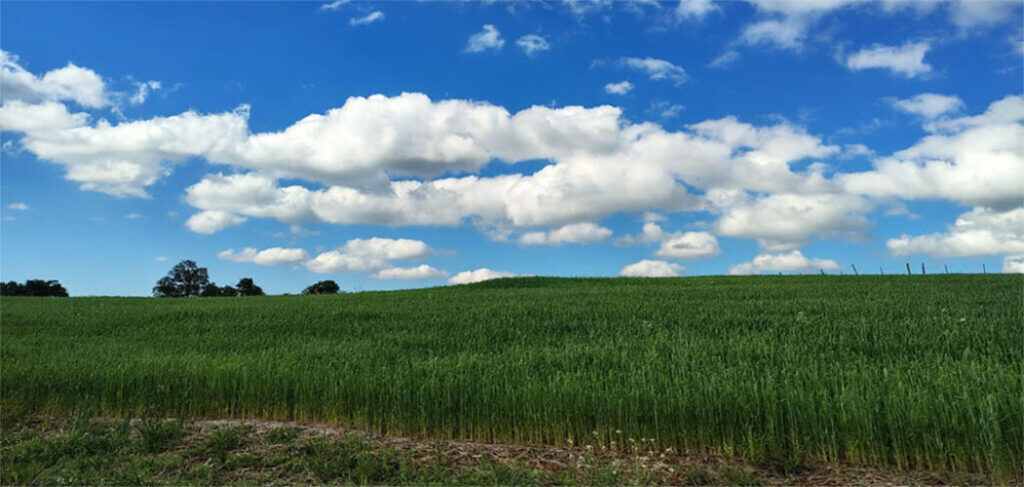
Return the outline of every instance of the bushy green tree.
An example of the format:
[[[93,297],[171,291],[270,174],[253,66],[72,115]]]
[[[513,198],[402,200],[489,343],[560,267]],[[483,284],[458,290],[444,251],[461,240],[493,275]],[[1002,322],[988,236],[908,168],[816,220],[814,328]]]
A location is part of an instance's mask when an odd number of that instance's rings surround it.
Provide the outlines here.
[[[337,283],[332,280],[323,280],[325,281],[320,281],[304,289],[302,294],[335,294],[339,292],[340,288]]]
[[[184,260],[173,267],[164,278],[161,278],[153,289],[153,294],[158,297],[189,297],[200,296],[210,282],[207,269],[200,267],[193,260]]]
[[[255,285],[252,278],[241,278],[235,286],[239,296],[263,296],[264,292],[260,287]]]

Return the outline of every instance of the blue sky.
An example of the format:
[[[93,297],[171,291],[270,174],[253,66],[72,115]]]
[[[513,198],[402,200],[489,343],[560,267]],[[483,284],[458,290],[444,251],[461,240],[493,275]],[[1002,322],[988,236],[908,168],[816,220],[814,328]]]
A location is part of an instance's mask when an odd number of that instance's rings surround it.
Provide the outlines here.
[[[457,283],[504,275],[593,276],[840,272],[900,272],[905,262],[958,272],[1024,270],[1024,103],[1022,96],[1022,8],[1019,2],[729,1],[686,0],[680,2],[561,2],[1,3],[0,45],[2,49],[0,279],[57,278],[75,295],[148,295],[154,282],[180,259],[196,259],[220,285],[250,276],[269,293],[296,292],[319,279],[335,279],[344,290],[389,289]]]

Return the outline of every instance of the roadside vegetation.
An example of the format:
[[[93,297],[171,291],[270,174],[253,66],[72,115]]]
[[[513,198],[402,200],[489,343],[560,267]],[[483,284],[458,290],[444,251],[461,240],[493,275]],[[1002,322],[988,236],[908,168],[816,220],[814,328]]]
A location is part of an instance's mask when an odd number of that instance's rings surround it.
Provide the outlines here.
[[[1022,308],[1020,275],[940,275],[936,276],[836,276],[578,279],[522,278],[412,291],[204,300],[159,300],[140,298],[2,299],[3,386],[0,396],[5,409],[52,417],[88,410],[107,418],[149,414],[181,419],[254,419],[321,423],[388,436],[571,448],[587,444],[627,453],[639,442],[654,451],[733,459],[781,476],[797,476],[816,465],[872,467],[895,472],[929,471],[953,480],[958,475],[981,475],[987,483],[1020,481],[1024,460],[1024,359],[1020,352]],[[230,461],[252,432],[215,434],[201,441],[211,465]],[[152,443],[184,441],[154,429]],[[297,440],[282,432],[272,435],[285,445]],[[4,444],[24,442],[5,431]]]
[[[6,485],[484,485],[550,486],[603,485],[729,485],[745,486],[847,484],[871,485],[986,484],[985,476],[970,473],[888,472],[867,468],[837,469],[825,464],[809,465],[797,472],[782,472],[723,456],[697,456],[670,449],[656,450],[648,441],[628,442],[629,449],[613,449],[596,441],[556,447],[425,440],[379,435],[319,425],[263,421],[162,419],[156,417],[109,419],[80,413],[72,416],[44,417],[7,413],[0,441],[0,479]]]

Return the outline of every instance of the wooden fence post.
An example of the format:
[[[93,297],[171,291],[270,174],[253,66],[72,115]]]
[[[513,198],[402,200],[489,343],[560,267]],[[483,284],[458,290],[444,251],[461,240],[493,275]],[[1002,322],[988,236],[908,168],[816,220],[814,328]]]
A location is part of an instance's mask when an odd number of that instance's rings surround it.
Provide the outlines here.
[[[906,267],[908,276],[911,275],[912,275],[911,270],[909,263],[908,261],[906,264]]]
[[[854,264],[851,264],[851,267],[855,275],[859,275],[859,274]]]
[[[922,275],[926,275],[925,264],[923,261],[921,264],[921,266],[922,272],[921,270]]]

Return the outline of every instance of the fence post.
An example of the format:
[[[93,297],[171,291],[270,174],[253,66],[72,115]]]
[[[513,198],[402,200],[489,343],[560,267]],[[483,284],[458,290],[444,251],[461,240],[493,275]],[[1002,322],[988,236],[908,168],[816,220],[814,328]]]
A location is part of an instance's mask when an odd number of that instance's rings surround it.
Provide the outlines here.
[[[945,264],[944,265],[945,274],[949,274],[948,270],[948,266],[949,265]]]
[[[922,272],[921,270],[922,275],[926,275],[925,267],[925,263],[923,261],[921,264]]]
[[[826,275],[825,274],[824,270],[823,269],[819,269],[822,276]]]
[[[851,264],[851,267],[855,275],[859,275],[859,274],[854,264]]]
[[[987,274],[987,271],[984,263],[982,263],[983,270],[983,274]]]
[[[906,264],[906,267],[908,276],[911,275],[912,275],[911,270],[909,263],[908,261]]]
[[[879,269],[880,271],[880,275],[885,275],[884,272],[883,268],[881,267]]]

